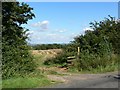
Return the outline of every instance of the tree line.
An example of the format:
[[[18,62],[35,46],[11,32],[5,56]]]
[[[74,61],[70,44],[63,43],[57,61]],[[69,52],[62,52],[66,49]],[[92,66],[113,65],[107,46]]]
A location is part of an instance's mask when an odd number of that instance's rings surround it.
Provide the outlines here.
[[[30,45],[31,46],[33,50],[41,50],[54,49],[60,49],[64,48],[66,44],[60,44],[54,43],[56,44],[42,44]]]

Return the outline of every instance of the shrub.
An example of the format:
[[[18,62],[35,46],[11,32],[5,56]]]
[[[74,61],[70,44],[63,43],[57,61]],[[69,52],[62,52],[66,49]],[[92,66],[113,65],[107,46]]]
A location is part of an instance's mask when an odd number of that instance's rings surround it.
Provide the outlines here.
[[[100,67],[105,68],[108,66],[111,66],[118,63],[118,59],[116,58],[119,56],[114,56],[114,54],[111,54],[111,56],[105,54],[100,57],[100,56],[96,54],[92,54],[86,51],[85,51],[81,53],[79,59],[77,61],[77,67],[79,71],[86,70],[91,71],[92,69],[96,69]]]
[[[34,70],[36,66],[33,60],[33,58],[28,51],[29,50],[24,50],[28,48],[29,47],[27,47],[21,50],[18,48],[16,48],[12,46],[10,47],[11,46],[6,46],[5,49],[4,53],[3,51],[2,64],[2,78],[4,79],[9,78],[15,76],[20,76],[18,75],[24,76],[24,75],[29,73],[33,71]]]
[[[68,56],[65,52],[61,52],[63,53],[57,55],[55,58],[49,59],[44,62],[45,65],[56,64],[62,64],[67,62],[67,56]]]

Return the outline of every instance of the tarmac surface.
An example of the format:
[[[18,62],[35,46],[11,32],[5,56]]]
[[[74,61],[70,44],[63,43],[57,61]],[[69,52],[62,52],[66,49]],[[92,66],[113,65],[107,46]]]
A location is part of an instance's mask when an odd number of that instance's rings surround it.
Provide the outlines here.
[[[113,73],[99,74],[82,74],[67,76],[63,76],[63,78],[67,80],[66,81],[65,83],[61,83],[54,85],[46,87],[48,88],[117,88],[119,87],[119,83],[120,79],[118,76],[118,73],[114,72]]]

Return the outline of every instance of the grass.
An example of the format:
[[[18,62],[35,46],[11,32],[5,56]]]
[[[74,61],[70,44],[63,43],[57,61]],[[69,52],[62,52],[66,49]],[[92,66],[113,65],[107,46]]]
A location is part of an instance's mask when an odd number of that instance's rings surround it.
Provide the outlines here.
[[[2,88],[31,88],[42,87],[53,84],[56,83],[58,83],[54,81],[55,82],[53,83],[54,82],[50,80],[43,74],[39,71],[36,70],[36,71],[30,74],[23,77],[15,77],[8,79],[2,81]]]
[[[31,88],[38,87],[39,85],[39,87],[43,86],[51,84],[49,83],[51,82],[47,79],[46,78],[34,77],[30,78],[32,77],[26,77],[22,78],[24,77],[21,77],[17,78],[13,78],[5,80],[3,80],[2,84],[2,88]]]
[[[56,67],[56,64],[52,64],[52,65],[46,65],[44,64],[44,61],[46,61],[48,57],[49,58],[50,55],[45,55],[44,53],[43,55],[38,54],[34,55],[34,58],[35,60],[34,60],[38,67],[38,68],[40,67],[41,69],[43,68],[43,70],[41,70],[43,74],[44,73],[44,74],[62,75],[59,73],[54,68],[51,68],[51,67]],[[48,70],[47,70],[48,67]],[[51,69],[50,68],[51,68]],[[45,70],[44,70],[45,69]]]
[[[109,65],[104,68],[105,67],[100,67],[96,69],[94,69],[93,68],[92,73],[104,73],[109,72],[118,71],[118,64],[114,65]]]
[[[2,89],[2,80],[0,76],[0,90]]]
[[[30,74],[23,77],[14,77],[9,79],[3,80],[2,81],[2,88],[31,88],[42,87],[47,86],[58,82],[50,80],[46,77],[46,74],[58,74],[58,73],[54,71],[50,71],[45,73],[43,73],[39,70],[35,70],[34,72]],[[43,63],[46,58],[45,59],[45,55],[35,54],[34,56],[34,60],[38,67],[44,67],[45,65]]]
[[[72,73],[85,73],[83,74],[87,73],[91,73],[89,74],[95,73],[93,74],[104,73],[109,72],[118,71],[119,67],[118,65],[120,64],[120,56],[118,55],[113,54],[111,59],[107,62],[102,62],[107,64],[106,65],[105,67],[101,65],[101,66],[96,67],[98,68],[89,68],[89,66],[85,67],[87,68],[82,69],[81,68],[79,72],[77,68],[77,67],[74,66],[69,68],[68,71]],[[96,62],[95,64],[97,64],[97,59]],[[105,59],[107,58],[104,58],[101,60]],[[103,60],[106,61],[108,60]],[[76,63],[75,62],[75,64],[76,64]],[[88,65],[89,65],[89,64],[88,63]]]
[[[37,65],[38,66],[44,65],[43,64],[43,60],[45,56],[46,55],[34,55],[34,60]]]
[[[77,68],[78,67],[73,66],[75,67],[70,67],[68,70],[69,72],[74,73],[82,73],[87,74],[87,73],[91,74],[95,73],[94,74],[102,73],[111,72],[118,71],[119,70],[120,60],[120,56],[118,55],[112,55],[112,60],[111,58],[112,61],[110,65],[110,62],[107,66],[106,64],[106,67],[100,66],[96,68],[89,68],[89,70],[82,69],[84,70],[81,69],[79,72]],[[87,68],[88,68],[88,67],[87,66]]]
[[[89,74],[87,73],[92,74],[96,74],[109,72],[118,71],[118,63],[112,65],[108,65],[105,67],[92,68],[88,71],[89,70],[84,70],[78,71],[78,69],[74,67],[70,67],[68,70],[68,72],[73,73],[78,73]]]

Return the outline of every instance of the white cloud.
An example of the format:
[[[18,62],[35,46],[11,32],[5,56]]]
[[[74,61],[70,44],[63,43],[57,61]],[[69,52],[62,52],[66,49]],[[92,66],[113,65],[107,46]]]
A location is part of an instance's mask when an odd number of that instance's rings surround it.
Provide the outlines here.
[[[32,24],[31,25],[31,26],[36,28],[40,28],[40,30],[44,30],[48,29],[48,28],[49,21],[48,20],[46,20]]]
[[[85,32],[88,31],[93,31],[93,29],[89,27],[86,27],[86,29],[85,27],[81,33],[81,35],[85,35]]]
[[[47,21],[42,21],[40,26],[41,26],[42,29],[48,29],[48,27],[49,21],[45,20]]]
[[[93,31],[93,29],[89,27],[87,27],[82,30],[86,31],[88,30]]]
[[[65,29],[60,29],[62,30],[56,30],[61,33],[68,31]]]
[[[31,26],[36,27],[40,27],[41,23],[42,22],[36,22],[38,23],[31,24]]]

